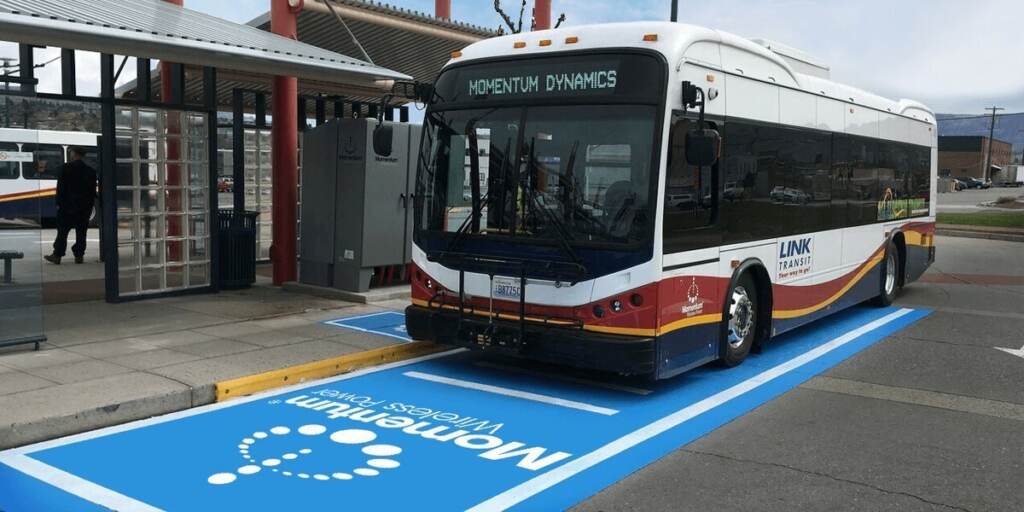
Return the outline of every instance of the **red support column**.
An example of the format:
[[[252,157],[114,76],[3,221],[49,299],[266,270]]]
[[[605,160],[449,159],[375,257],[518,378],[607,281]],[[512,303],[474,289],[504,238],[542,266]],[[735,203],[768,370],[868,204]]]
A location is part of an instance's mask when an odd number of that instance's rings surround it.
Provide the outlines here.
[[[172,238],[181,236],[183,230],[182,215],[183,210],[181,205],[183,197],[181,190],[173,187],[180,187],[182,183],[182,166],[180,162],[180,140],[176,138],[168,138],[166,148],[165,185],[169,187],[165,201],[168,205],[166,219],[166,236]],[[172,95],[173,81],[172,63],[161,60],[160,65],[161,93],[161,101],[168,104]],[[166,245],[167,261],[183,262],[184,246],[180,241],[169,241]],[[175,115],[167,115],[166,134],[172,137],[177,137],[181,135],[180,117]],[[164,2],[183,7],[184,0],[163,0]],[[172,110],[168,113],[178,113]]]
[[[273,268],[273,283],[277,285],[297,280],[297,219],[298,153],[297,138],[298,132],[297,115],[298,90],[296,77],[274,76],[272,86],[272,186],[272,231],[273,241],[270,251]],[[271,32],[292,39],[297,39],[297,13],[302,9],[302,2],[294,0],[271,0]]]
[[[447,20],[451,20],[451,0],[435,0],[435,17]]]
[[[535,28],[537,30],[546,30],[551,28],[551,0],[535,0],[534,12]]]

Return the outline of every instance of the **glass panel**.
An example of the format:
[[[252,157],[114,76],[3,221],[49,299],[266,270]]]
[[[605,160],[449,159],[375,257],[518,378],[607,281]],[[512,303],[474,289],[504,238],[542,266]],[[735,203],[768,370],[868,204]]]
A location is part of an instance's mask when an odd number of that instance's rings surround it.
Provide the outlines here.
[[[159,186],[163,185],[163,179],[161,170],[164,169],[162,165],[155,163],[139,163],[139,186]]]
[[[139,270],[136,268],[127,269],[121,267],[119,270],[119,291],[120,295],[129,295],[138,293],[140,291],[139,276]]]
[[[134,145],[134,139],[129,136],[117,136],[115,139],[115,157],[118,159],[131,159],[135,157],[133,149]]]
[[[196,262],[208,260],[207,247],[207,242],[205,238],[193,239],[189,240],[189,261]]]
[[[118,215],[117,234],[117,238],[119,242],[124,241],[130,241],[137,240],[137,232],[138,228],[136,222],[137,217],[132,215]]]
[[[192,211],[204,211],[208,208],[207,189],[199,188],[195,188],[189,190],[189,209]]]
[[[164,274],[164,270],[161,266],[156,268],[143,268],[141,272],[142,276],[142,291],[159,291],[165,288],[163,280]]]
[[[140,137],[138,141],[138,158],[142,160],[151,161],[156,161],[162,158],[161,156],[155,135],[151,134],[140,134]]]
[[[191,287],[204,286],[209,285],[209,264],[194,264],[189,266],[189,284]]]
[[[120,243],[118,246],[118,266],[120,270],[124,270],[137,267],[139,265],[138,254],[139,245],[136,243]]]
[[[208,160],[207,155],[207,147],[204,139],[192,139],[188,141],[187,150],[187,161],[204,162]]]
[[[133,109],[116,109],[115,116],[115,127],[119,132],[124,131],[131,131],[133,128]]]
[[[183,240],[172,240],[167,242],[166,243],[166,254],[165,261],[168,263],[181,263],[185,261],[186,249],[186,245],[187,241]]]
[[[164,205],[165,211],[170,213],[179,212],[184,212],[186,208],[186,189],[167,189],[164,194],[165,201]]]
[[[197,237],[203,237],[207,236],[206,223],[206,215],[193,215],[189,217],[190,230],[189,228],[189,235]]]
[[[149,188],[147,189],[143,189],[138,192],[140,201],[138,208],[138,212],[155,213],[162,212],[161,199],[161,189],[157,188]]]
[[[186,266],[168,266],[166,270],[166,284],[167,288],[181,288],[186,286]]]
[[[133,213],[137,210],[135,198],[139,192],[135,190],[122,190],[120,189],[116,191],[116,197],[117,213]]]
[[[165,247],[165,243],[162,241],[147,241],[141,243],[141,262],[143,266],[162,265],[164,261],[163,259]]]
[[[152,133],[157,131],[158,127],[158,119],[163,117],[163,113],[158,111],[140,110],[138,112],[138,130],[141,132],[148,132]]]
[[[140,238],[152,240],[157,239],[162,239],[164,235],[164,217],[161,215],[144,215],[140,217],[140,223],[139,228],[141,232],[140,234]]]
[[[129,162],[127,163],[117,163],[115,167],[115,185],[118,187],[129,187],[135,185],[134,175],[137,164]]]
[[[168,214],[166,218],[166,232],[168,238],[181,238],[187,236],[186,227],[186,217],[183,215],[174,215]]]
[[[164,158],[168,161],[179,161],[183,160],[184,149],[182,139],[178,136],[174,136],[168,135],[167,139],[162,144]]]
[[[208,186],[208,170],[209,164],[206,162],[188,163],[188,177],[190,186],[199,187]]]

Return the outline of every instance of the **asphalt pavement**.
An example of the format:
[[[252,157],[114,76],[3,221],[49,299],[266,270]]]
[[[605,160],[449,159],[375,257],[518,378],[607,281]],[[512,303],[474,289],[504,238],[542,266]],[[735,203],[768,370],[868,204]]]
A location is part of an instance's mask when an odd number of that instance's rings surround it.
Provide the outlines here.
[[[786,511],[799,510],[1003,511],[1024,510],[1024,494],[1020,490],[1024,464],[1024,352],[1011,353],[1024,345],[1024,247],[1021,243],[937,237],[938,260],[922,281],[905,287],[896,305],[930,308],[934,313],[808,382],[636,472],[575,507],[580,511],[670,510]]]

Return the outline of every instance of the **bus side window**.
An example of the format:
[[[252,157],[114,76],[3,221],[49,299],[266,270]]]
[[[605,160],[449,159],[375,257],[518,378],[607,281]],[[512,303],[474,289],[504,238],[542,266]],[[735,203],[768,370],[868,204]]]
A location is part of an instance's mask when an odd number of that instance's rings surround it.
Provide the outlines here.
[[[0,179],[17,179],[19,175],[20,166],[19,162],[13,161],[0,161]],[[18,144],[6,142],[0,142],[0,152],[18,152]]]
[[[64,158],[64,148],[58,145],[48,144],[24,144],[22,151],[33,153],[33,162],[26,164],[23,168],[23,177],[26,179],[33,179],[56,180],[59,176],[65,162]]]
[[[689,119],[675,118],[670,131],[668,156],[666,166],[663,231],[665,252],[667,253],[713,246],[718,242],[703,235],[694,234],[693,229],[709,226],[715,222],[714,209],[718,194],[716,182],[713,178],[713,174],[718,172],[719,162],[713,166],[700,168],[687,164],[685,157],[685,137],[687,132],[696,128],[696,121]]]

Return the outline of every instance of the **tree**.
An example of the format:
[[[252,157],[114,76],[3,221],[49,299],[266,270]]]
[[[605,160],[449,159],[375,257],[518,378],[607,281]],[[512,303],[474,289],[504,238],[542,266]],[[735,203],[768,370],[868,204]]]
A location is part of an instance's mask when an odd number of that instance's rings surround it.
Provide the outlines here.
[[[526,0],[522,0],[519,16],[517,22],[513,22],[512,18],[500,7],[500,0],[494,0],[494,8],[497,13],[502,19],[505,25],[497,27],[499,34],[504,34],[506,25],[511,33],[521,33],[523,28],[523,21],[526,4]],[[566,16],[563,12],[559,16],[554,27],[556,29],[566,20]],[[535,30],[536,26],[536,20],[535,16],[531,16],[530,31]]]

